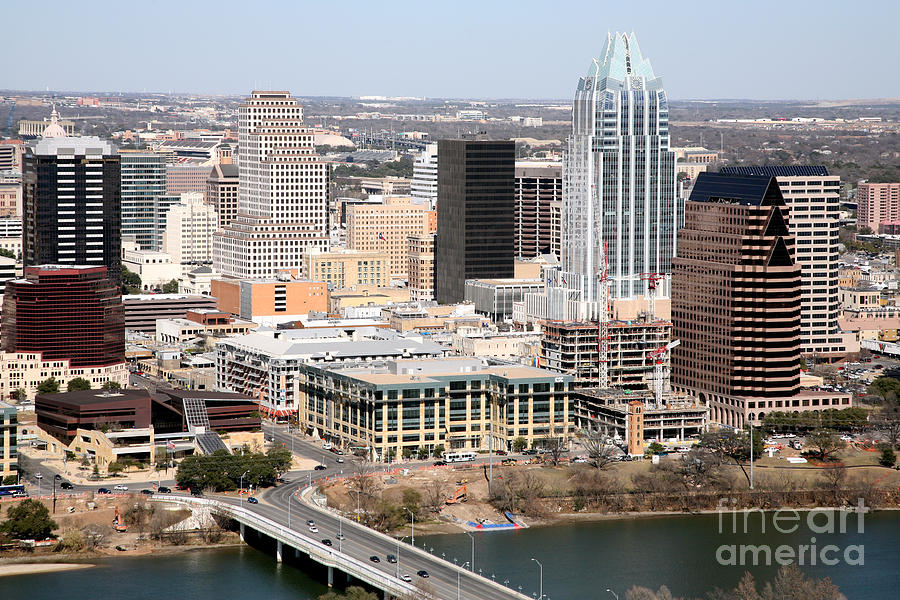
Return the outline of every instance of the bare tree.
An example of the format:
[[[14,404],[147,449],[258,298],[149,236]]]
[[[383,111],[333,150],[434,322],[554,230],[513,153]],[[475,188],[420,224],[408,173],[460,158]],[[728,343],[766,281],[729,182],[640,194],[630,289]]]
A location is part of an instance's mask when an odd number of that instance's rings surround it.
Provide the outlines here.
[[[425,485],[423,498],[426,506],[431,512],[438,513],[443,505],[446,498],[446,494],[443,483],[438,480],[434,480]]]
[[[582,442],[587,452],[589,463],[596,468],[602,470],[615,461],[613,454],[613,447],[608,443],[608,436],[598,431],[589,431]]]

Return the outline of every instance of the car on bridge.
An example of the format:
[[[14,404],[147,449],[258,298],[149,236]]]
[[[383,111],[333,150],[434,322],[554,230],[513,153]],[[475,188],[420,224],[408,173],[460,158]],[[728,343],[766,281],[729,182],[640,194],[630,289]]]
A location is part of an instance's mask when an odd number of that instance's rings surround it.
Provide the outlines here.
[[[373,555],[369,557],[369,560],[374,563],[380,563],[381,561],[380,557],[377,556],[377,555]]]
[[[320,464],[318,466],[317,464],[314,468],[315,471],[322,471],[327,469],[326,465]]]
[[[249,496],[247,500],[249,504],[258,504],[259,502],[257,498],[253,496]]]
[[[411,576],[408,574],[404,573],[399,576],[402,581],[407,582],[411,582],[412,580]]]
[[[420,570],[416,572],[418,576],[424,578],[429,578],[430,576],[427,570]]]
[[[387,562],[393,564],[397,563],[397,559],[395,555],[391,554],[386,555]]]
[[[308,519],[306,523],[308,527],[309,526],[310,527],[315,525],[315,521],[311,519]]]
[[[338,533],[336,536],[337,539],[342,541],[346,539],[344,535],[342,533]]]
[[[317,533],[319,532],[318,528],[314,525],[310,526],[309,527],[309,531],[312,533]]]
[[[326,538],[326,539],[321,540],[321,543],[325,545],[325,546],[332,547],[333,545],[332,541],[330,539]]]

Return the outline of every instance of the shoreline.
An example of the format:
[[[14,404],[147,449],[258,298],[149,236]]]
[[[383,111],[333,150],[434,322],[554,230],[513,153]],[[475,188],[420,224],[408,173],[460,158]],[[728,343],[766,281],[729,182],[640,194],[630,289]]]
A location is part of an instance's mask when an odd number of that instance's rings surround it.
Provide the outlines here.
[[[70,563],[48,562],[24,562],[20,563],[0,564],[0,577],[10,577],[20,575],[28,575],[93,568],[96,565],[89,563]]]
[[[55,571],[77,569],[97,566],[89,562],[92,560],[119,557],[125,558],[132,557],[141,557],[151,555],[168,555],[184,553],[194,551],[239,548],[247,546],[244,542],[231,542],[220,544],[188,545],[171,545],[141,548],[137,550],[117,551],[114,548],[106,551],[87,551],[79,553],[51,553],[41,556],[26,554],[15,556],[6,556],[0,555],[0,575],[12,575],[24,573],[4,573],[3,569],[32,565],[36,567],[58,565],[64,565],[66,568],[55,568],[49,569]]]
[[[583,522],[646,520],[657,518],[703,516],[732,512],[729,510],[704,509],[695,512],[669,511],[634,512],[612,513],[587,512],[579,513],[561,513],[541,519],[530,520],[526,529],[537,528],[544,528]],[[426,524],[417,525],[417,531],[421,530],[423,535],[451,535],[475,530],[464,526],[458,523],[444,522],[437,522]],[[787,511],[808,512],[814,510],[840,510],[841,507],[826,506],[812,507],[785,507],[765,509],[763,513],[773,513],[779,511]],[[872,508],[868,507],[867,514],[900,511],[900,507],[890,507]],[[738,509],[739,513],[746,509]],[[456,531],[446,531],[451,528]]]

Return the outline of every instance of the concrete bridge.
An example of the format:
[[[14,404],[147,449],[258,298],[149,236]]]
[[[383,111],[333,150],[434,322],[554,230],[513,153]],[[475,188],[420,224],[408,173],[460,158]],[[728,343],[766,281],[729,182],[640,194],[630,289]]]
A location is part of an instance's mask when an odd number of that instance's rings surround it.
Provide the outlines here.
[[[286,485],[269,492],[260,504],[249,504],[232,498],[173,495],[155,496],[150,500],[176,503],[203,509],[239,522],[242,541],[253,535],[258,540],[265,538],[274,541],[276,560],[307,561],[324,568],[329,586],[337,585],[341,588],[358,581],[383,592],[385,598],[432,598],[436,600],[534,600],[472,571],[434,556],[417,547],[401,543],[396,539],[368,528],[300,499],[296,486]],[[307,524],[308,519],[314,521],[319,532],[313,533]],[[397,556],[397,563],[387,562],[388,553]],[[378,556],[381,562],[370,561],[371,556]],[[332,541],[332,547],[323,543],[324,538]],[[421,571],[427,571],[427,578],[417,575]],[[410,581],[403,580],[408,574]]]

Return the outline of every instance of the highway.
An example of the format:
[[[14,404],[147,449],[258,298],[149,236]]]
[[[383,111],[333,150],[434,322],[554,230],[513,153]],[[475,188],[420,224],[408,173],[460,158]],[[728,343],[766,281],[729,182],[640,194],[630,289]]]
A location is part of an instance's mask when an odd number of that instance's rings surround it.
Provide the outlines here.
[[[317,507],[310,506],[299,499],[299,488],[305,486],[307,478],[300,472],[291,474],[301,476],[262,493],[259,504],[253,504],[233,498],[210,496],[209,499],[235,506],[239,505],[257,515],[269,519],[306,538],[326,553],[337,551],[371,567],[389,577],[409,574],[413,585],[431,592],[437,600],[451,600],[455,598],[471,600],[526,600],[528,597],[494,582],[488,578],[479,576],[405,543],[398,544],[396,540]],[[307,520],[313,520],[319,532],[313,534],[307,525]],[[388,553],[399,557],[396,564],[387,562]],[[423,569],[430,575],[427,579],[416,574]],[[330,548],[321,542],[329,538],[334,545]],[[370,556],[379,556],[380,562],[370,562]],[[172,498],[190,498],[181,494],[173,494]],[[338,540],[338,534],[342,532],[346,539]],[[163,501],[167,497],[157,497]]]

